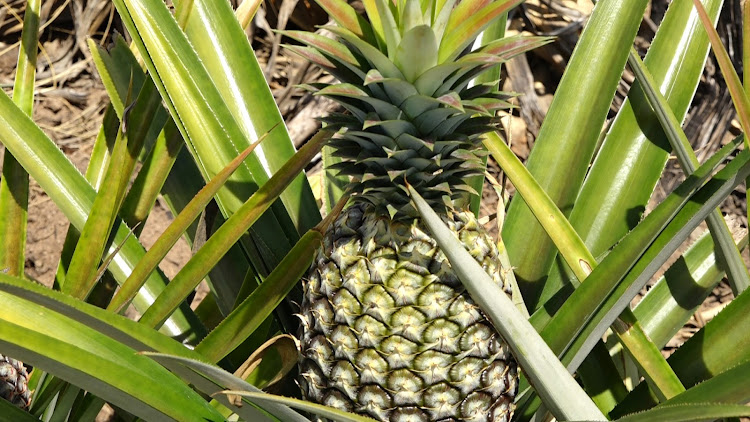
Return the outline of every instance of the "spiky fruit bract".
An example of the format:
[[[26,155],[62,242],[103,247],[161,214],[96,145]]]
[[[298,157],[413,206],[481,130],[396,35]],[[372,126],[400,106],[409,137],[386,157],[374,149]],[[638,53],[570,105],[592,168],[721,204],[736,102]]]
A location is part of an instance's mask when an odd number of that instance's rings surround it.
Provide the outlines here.
[[[330,128],[342,129],[330,144],[342,160],[334,169],[352,178],[353,205],[343,211],[329,229],[305,285],[302,306],[302,354],[300,383],[305,398],[384,421],[503,421],[511,418],[517,385],[517,367],[504,342],[465,291],[442,252],[425,229],[403,188],[408,182],[427,200],[498,284],[510,295],[510,287],[499,274],[497,247],[467,208],[470,195],[476,193],[466,180],[484,173],[481,135],[492,129],[495,112],[509,107],[509,94],[496,91],[497,82],[473,85],[476,75],[518,54],[548,41],[544,38],[510,37],[470,50],[470,44],[487,25],[520,1],[452,0],[364,0],[367,20],[340,0],[318,0],[339,25],[325,28],[337,39],[292,30],[284,33],[306,45],[288,47],[334,75],[340,84],[306,86],[311,90],[340,102],[350,113],[329,115],[324,120]]]

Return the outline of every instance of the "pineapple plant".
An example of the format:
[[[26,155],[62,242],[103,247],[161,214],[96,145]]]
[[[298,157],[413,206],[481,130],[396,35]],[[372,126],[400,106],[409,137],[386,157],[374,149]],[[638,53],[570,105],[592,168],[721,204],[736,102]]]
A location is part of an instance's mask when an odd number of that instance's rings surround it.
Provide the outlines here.
[[[244,30],[260,2],[244,0],[235,11],[228,1],[115,0],[113,4],[133,45],[116,36],[109,49],[89,41],[90,53],[111,100],[86,173],[79,172],[29,116],[34,102],[33,56],[41,1],[28,1],[14,97],[0,94],[0,140],[6,149],[0,211],[15,218],[0,218],[0,267],[14,270],[0,275],[0,351],[35,366],[27,384],[28,412],[0,399],[0,420],[93,420],[106,402],[125,420],[308,422],[308,414],[343,422],[372,420],[607,420],[702,420],[747,416],[750,397],[749,275],[714,208],[750,174],[750,153],[733,140],[699,166],[680,137],[680,120],[688,106],[709,48],[706,33],[722,8],[722,0],[694,0],[708,10],[699,16],[690,1],[672,1],[643,64],[629,53],[648,1],[599,0],[572,55],[527,163],[523,164],[495,130],[495,113],[506,110],[511,94],[498,92],[492,69],[514,55],[549,41],[545,38],[474,38],[520,1],[495,0],[364,0],[364,15],[341,0],[319,0],[337,26],[326,28],[335,38],[295,31],[283,33],[303,44],[289,47],[339,79],[339,85],[306,84],[309,91],[338,100],[349,112],[325,117],[326,127],[296,152]],[[25,207],[22,199],[28,183],[26,170],[72,223],[54,287],[39,286],[24,277]],[[517,190],[505,215],[501,248],[482,230],[469,203],[478,193],[485,155],[485,145]],[[667,360],[659,350],[726,272],[738,297]],[[303,170],[335,131],[329,144],[342,161],[331,168],[352,179],[350,206],[327,173],[321,185],[335,210],[322,219]],[[690,178],[642,219],[621,218],[644,205],[672,147]],[[656,284],[637,308],[628,308],[634,295],[704,218],[711,228]],[[140,224],[160,196],[177,218],[146,252]],[[608,134],[599,136],[627,59],[638,76]],[[182,234],[194,245],[194,256],[170,279],[156,267]],[[262,392],[270,390],[298,398],[300,390],[290,378],[299,358],[294,303],[303,278],[301,400]],[[3,359],[0,366],[15,378],[2,386],[22,392],[18,363]],[[188,299],[204,278],[212,291],[199,305]],[[532,316],[519,312],[513,277]],[[141,315],[137,322],[119,315],[130,303]],[[738,102],[744,127],[750,127],[747,100]],[[206,211],[199,224],[192,224],[214,200],[220,213]]]
[[[498,285],[510,296],[512,285],[501,277],[497,247],[469,209],[469,195],[478,193],[466,180],[483,176],[485,151],[481,145],[483,133],[494,130],[493,113],[509,108],[509,94],[497,91],[497,81],[472,85],[475,77],[517,54],[546,41],[542,38],[507,37],[473,50],[469,47],[479,33],[517,1],[501,1],[489,4],[475,13],[486,16],[478,22],[462,21],[474,3],[407,0],[402,2],[374,1],[364,3],[370,20],[361,20],[356,27],[324,27],[337,36],[335,41],[308,32],[288,31],[283,33],[307,46],[287,46],[337,77],[339,84],[306,86],[317,94],[339,101],[351,114],[336,114],[323,118],[328,128],[342,131],[329,142],[340,162],[329,168],[351,177],[352,202],[330,226],[306,280],[301,308],[302,318],[300,380],[304,397],[319,403],[363,414],[382,421],[453,420],[499,421],[511,419],[517,386],[517,365],[505,343],[467,293],[410,201],[405,186],[410,185],[425,198]],[[337,5],[320,1],[329,11]]]

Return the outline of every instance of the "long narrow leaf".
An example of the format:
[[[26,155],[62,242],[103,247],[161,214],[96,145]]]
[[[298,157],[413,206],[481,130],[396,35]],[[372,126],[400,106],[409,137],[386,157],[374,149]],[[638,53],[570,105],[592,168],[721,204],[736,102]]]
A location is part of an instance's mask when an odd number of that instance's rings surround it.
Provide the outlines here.
[[[737,112],[737,116],[745,133],[750,133],[750,99],[746,96],[739,78],[735,70],[728,53],[724,47],[711,17],[703,4],[698,0],[693,0],[693,3],[700,19],[702,25],[708,36],[713,51],[718,63]]]
[[[634,50],[629,54],[629,62],[640,83],[636,89],[642,88],[649,102],[656,113],[681,166],[688,176],[700,165],[691,146],[676,117],[670,108],[666,100],[657,89],[655,82]],[[726,266],[726,271],[735,294],[742,292],[750,285],[750,275],[737,248],[719,208],[707,217],[707,223],[716,240],[718,251],[723,262]]]
[[[240,152],[239,145],[249,145],[246,137],[208,71],[164,3],[159,0],[116,0],[115,4],[124,24],[133,37],[151,75],[156,75],[155,83],[183,136],[204,179],[209,180]],[[282,207],[275,206],[273,212],[266,212],[249,234],[257,241],[243,240],[242,245],[252,260],[256,270],[264,272],[270,271],[285,254],[299,235],[291,226],[279,218],[290,220]],[[252,155],[237,170],[217,195],[217,203],[224,216],[229,218],[268,178],[268,172],[264,167],[262,157]],[[230,8],[232,22],[226,21],[227,25],[239,26]],[[216,7],[229,7],[223,2],[211,2]]]
[[[75,167],[43,132],[25,115],[12,102],[4,93],[0,93],[0,140],[14,155],[30,174],[40,185],[76,228],[82,229],[93,204],[95,191]],[[116,229],[113,244],[123,245],[109,269],[118,281],[124,281],[132,269],[145,253],[141,245],[131,236],[128,228],[121,223]],[[144,287],[145,295],[137,297],[133,302],[136,308],[143,312],[150,304],[149,298],[156,297],[166,283],[161,273],[153,273]],[[193,332],[189,309],[183,308],[166,326],[166,330],[176,336],[185,335]]]
[[[550,197],[566,215],[570,212],[590,163],[601,130],[629,51],[641,21],[647,1],[623,2],[619,0],[603,0],[598,2],[575,49],[528,160],[526,166]],[[532,311],[540,305],[539,298],[555,253],[553,244],[520,197],[513,197],[502,233],[526,302]]]
[[[745,362],[737,366],[731,368],[693,387],[684,393],[658,406],[662,407],[677,403],[715,402],[744,404],[750,401],[750,362]]]
[[[205,208],[208,203],[242,162],[264,138],[263,137],[235,158],[227,167],[220,172],[202,189],[193,198],[177,216],[152,246],[130,275],[108,306],[109,310],[120,312],[130,302],[146,280],[148,276],[159,264],[187,229]]]
[[[273,403],[283,404],[304,411],[339,422],[373,422],[374,419],[346,412],[333,408],[298,399],[272,395],[267,393],[257,392],[239,391],[226,390],[219,394],[234,395],[246,398],[249,402],[262,404]]]
[[[120,215],[128,226],[139,232],[151,211],[162,188],[184,144],[183,140],[173,121],[169,120],[159,134],[153,146],[144,160],[143,165],[135,179],[120,209]]]
[[[641,254],[650,241],[643,239],[644,235],[653,239],[684,201],[682,196],[700,186],[703,178],[711,172],[716,165],[728,156],[738,144],[738,139],[713,156],[692,177],[702,173],[703,177],[685,184],[648,216],[641,225],[617,246],[595,271],[589,276],[588,281],[580,286],[552,319],[560,324],[545,324],[549,316],[547,309],[543,307],[530,318],[537,328],[542,330],[542,334],[555,352],[562,352],[579,330],[584,328],[584,323],[609,293],[609,289],[620,279]],[[563,355],[563,361],[571,371],[575,370],[614,319],[623,310],[622,303],[629,304],[629,300],[624,298],[634,295],[624,296],[621,291],[609,297],[615,303],[622,297],[618,310],[611,313],[607,323],[599,319],[598,331],[592,334],[592,326],[588,325],[586,334],[578,336],[568,352]],[[587,311],[583,307],[584,300],[578,305],[574,305],[575,301],[598,289],[603,289],[598,295],[599,299],[593,300],[587,305]],[[674,384],[671,373],[661,360],[653,360],[664,367],[666,377],[660,377],[666,381],[671,377]],[[632,272],[633,278],[640,276],[649,277],[643,269],[638,272]],[[652,262],[649,258],[640,261],[647,269]],[[734,169],[748,160],[746,156],[743,160],[733,163]],[[732,168],[724,170],[724,175],[732,175]],[[614,305],[605,303],[606,309],[612,310]],[[675,392],[680,390],[679,385],[675,385]],[[613,268],[622,265],[618,271]],[[601,318],[601,312],[595,318]],[[569,334],[565,334],[565,330],[570,330]],[[678,230],[685,226],[678,225]],[[560,323],[565,319],[568,323]],[[577,318],[581,321],[572,322]],[[620,248],[626,249],[626,254]]]
[[[106,175],[93,203],[91,211],[81,232],[80,238],[72,258],[62,291],[82,299],[87,297],[96,282],[96,271],[106,246],[112,224],[115,220],[137,159],[147,135],[149,123],[161,105],[160,97],[151,94],[155,87],[147,80],[140,92],[138,98],[129,110],[123,114],[120,133],[115,145]]]
[[[711,234],[707,230],[663,275],[636,306],[633,311],[649,337],[654,341],[657,346],[662,347],[682,328],[713,289],[723,278],[724,273],[720,268],[714,253],[715,249]],[[749,244],[747,235],[736,245],[741,248],[745,248]]]
[[[420,214],[472,298],[489,317],[498,331],[509,346],[518,362],[553,415],[560,420],[605,420],[604,416],[564,367],[527,320],[519,311],[499,286],[495,284],[480,266],[457,240],[436,214],[414,189],[409,186],[409,194]]]
[[[262,186],[296,151],[284,125],[281,115],[245,32],[238,22],[228,2],[209,0],[196,0],[192,2],[179,2],[177,8],[182,8],[184,4],[192,4],[192,11],[185,27],[185,33],[233,116],[244,135],[244,142],[235,145],[239,152],[262,137],[269,137],[268,142],[264,142],[254,153],[257,159],[263,171],[263,178],[259,175],[261,170],[252,170],[255,182]],[[279,197],[300,236],[320,221],[320,215],[311,190],[303,174],[300,174]],[[195,144],[203,140],[191,139]],[[205,36],[207,32],[213,36]]]
[[[586,337],[585,344],[590,344],[601,336],[617,315],[629,306],[630,302],[646,283],[689,235],[705,218],[711,212],[711,208],[719,205],[746,176],[750,175],[750,152],[744,151],[718,173],[686,204],[653,243],[624,279],[596,312],[583,330],[581,338]],[[573,359],[574,363],[584,355],[589,346],[582,346],[582,348],[574,351],[577,357]],[[627,237],[621,244],[626,243]]]
[[[143,222],[152,209],[160,190],[174,215],[178,215],[184,205],[188,203],[204,184],[203,178],[189,154],[183,152],[183,140],[173,120],[169,119],[166,111],[161,108],[153,117],[145,143],[149,145],[156,139],[124,201],[119,215],[137,236],[144,226]],[[134,91],[139,91],[145,77],[143,70],[130,48],[121,38],[117,37],[113,48],[107,53],[92,42],[92,55],[112,101],[115,110],[121,117],[124,111],[124,105],[120,99],[126,95],[132,79]],[[222,312],[228,313],[240,288],[242,279],[248,268],[247,258],[237,245],[212,271],[207,279],[214,295],[222,299],[218,303]],[[103,147],[100,131],[86,176],[92,185],[97,186],[105,170],[107,149]],[[68,236],[63,253],[64,258],[58,268],[58,277],[63,279],[66,266],[65,257],[72,255],[66,253],[69,248],[70,236]],[[196,233],[194,225],[187,233],[186,239],[191,243]],[[104,120],[108,125],[109,110]],[[223,221],[222,216],[217,216],[216,221]],[[158,92],[153,92],[154,97],[158,99]],[[97,165],[103,169],[96,171]],[[155,297],[149,296],[151,303]]]
[[[13,300],[28,301],[83,325],[137,351],[155,351],[199,359],[199,355],[175,340],[129,319],[73,298],[60,292],[45,288],[39,285],[24,282],[16,277],[0,275],[0,290],[5,295],[13,296]]]
[[[321,131],[314,140],[308,143],[290,160],[265,184],[217,230],[183,268],[149,309],[141,316],[140,322],[150,326],[160,326],[166,319],[189,294],[216,263],[247,230],[273,202],[288,184],[307,165],[314,155],[318,153],[323,144],[331,134],[327,131]]]
[[[702,402],[711,403],[732,403],[743,404],[750,401],[750,361],[744,361],[743,363],[736,365],[693,387],[668,401],[658,405],[654,410],[663,408],[678,404],[693,404]],[[648,400],[632,400],[643,394],[636,393],[629,397],[630,401],[625,402],[612,413],[617,417],[625,413],[641,410],[654,404]],[[639,388],[633,391],[644,393],[645,389]]]
[[[538,327],[544,326],[543,335],[552,349],[562,352],[587,320],[601,304],[618,282],[637,261],[650,243],[654,240],[673,217],[710,175],[714,169],[737,145],[729,144],[713,156],[682,184],[655,209],[605,258],[589,277],[587,282],[582,284],[563,305],[547,325],[539,323]],[[532,316],[532,320],[543,320],[548,317],[545,308],[542,308]],[[730,168],[725,168],[725,175],[743,163],[743,160],[735,160],[727,166],[735,165]],[[746,160],[749,153],[743,155]]]
[[[28,412],[20,408],[13,404],[9,401],[5,400],[0,400],[0,415],[4,416],[5,420],[19,422],[40,422],[40,420]]]
[[[2,175],[0,179],[0,238],[4,240],[0,246],[0,268],[5,269],[10,275],[22,276],[24,272],[29,188],[28,174],[20,163],[13,157],[12,153],[6,150],[3,158]],[[14,84],[13,100],[25,114],[31,115],[33,106],[35,76],[37,57],[41,0],[32,0],[27,2],[24,17],[21,39]]]
[[[584,280],[597,264],[595,259],[588,250],[583,242],[569,223],[564,215],[535,179],[502,139],[496,132],[490,132],[485,135],[484,143],[501,168],[511,181],[531,211],[574,271],[578,280]],[[576,286],[581,283],[575,282]]]
[[[720,404],[701,402],[703,403],[696,403],[666,406],[632,415],[616,420],[623,422],[660,422],[668,420],[671,421],[699,421],[741,417],[750,415],[750,410],[747,406]]]

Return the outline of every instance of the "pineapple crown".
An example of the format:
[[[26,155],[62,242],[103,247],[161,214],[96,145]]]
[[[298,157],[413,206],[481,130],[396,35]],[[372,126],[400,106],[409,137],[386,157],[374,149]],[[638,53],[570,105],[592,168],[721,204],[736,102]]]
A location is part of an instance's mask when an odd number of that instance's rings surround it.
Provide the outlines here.
[[[343,0],[317,0],[338,25],[322,27],[335,35],[336,39],[301,31],[283,31],[285,35],[304,44],[286,46],[336,77],[342,83],[302,85],[306,89],[333,99],[345,107],[350,114],[334,113],[322,119],[332,129],[346,129],[329,142],[342,161],[331,167],[343,175],[354,176],[350,187],[355,199],[387,209],[391,216],[414,216],[415,212],[403,187],[409,182],[437,212],[465,206],[475,190],[466,183],[467,178],[483,175],[485,150],[481,147],[481,135],[493,129],[495,111],[510,108],[510,94],[497,91],[497,82],[472,85],[472,80],[481,73],[519,54],[548,42],[546,37],[508,37],[491,42],[475,50],[469,46],[491,22],[522,1],[519,0],[363,0],[366,17],[360,15]]]

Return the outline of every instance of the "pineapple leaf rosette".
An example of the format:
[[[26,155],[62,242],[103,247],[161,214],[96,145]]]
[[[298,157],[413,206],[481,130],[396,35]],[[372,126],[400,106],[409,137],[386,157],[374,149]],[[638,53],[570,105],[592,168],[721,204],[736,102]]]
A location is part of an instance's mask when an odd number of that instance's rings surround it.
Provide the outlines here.
[[[333,114],[323,119],[330,128],[341,129],[330,144],[341,161],[333,169],[352,177],[353,200],[330,227],[305,283],[302,313],[300,382],[305,399],[386,421],[509,421],[517,388],[518,369],[508,347],[469,296],[411,204],[404,187],[408,182],[436,210],[492,278],[510,295],[511,286],[501,278],[497,247],[468,208],[470,195],[477,193],[466,181],[484,173],[481,135],[492,130],[496,111],[509,108],[510,94],[497,91],[497,83],[473,84],[479,74],[549,40],[541,37],[507,37],[474,49],[470,48],[483,29],[521,1],[364,0],[367,19],[339,0],[319,0],[338,25],[325,27],[336,39],[304,32],[284,31],[304,46],[286,46],[332,74],[341,83],[305,85],[307,89],[340,102],[349,113]]]

